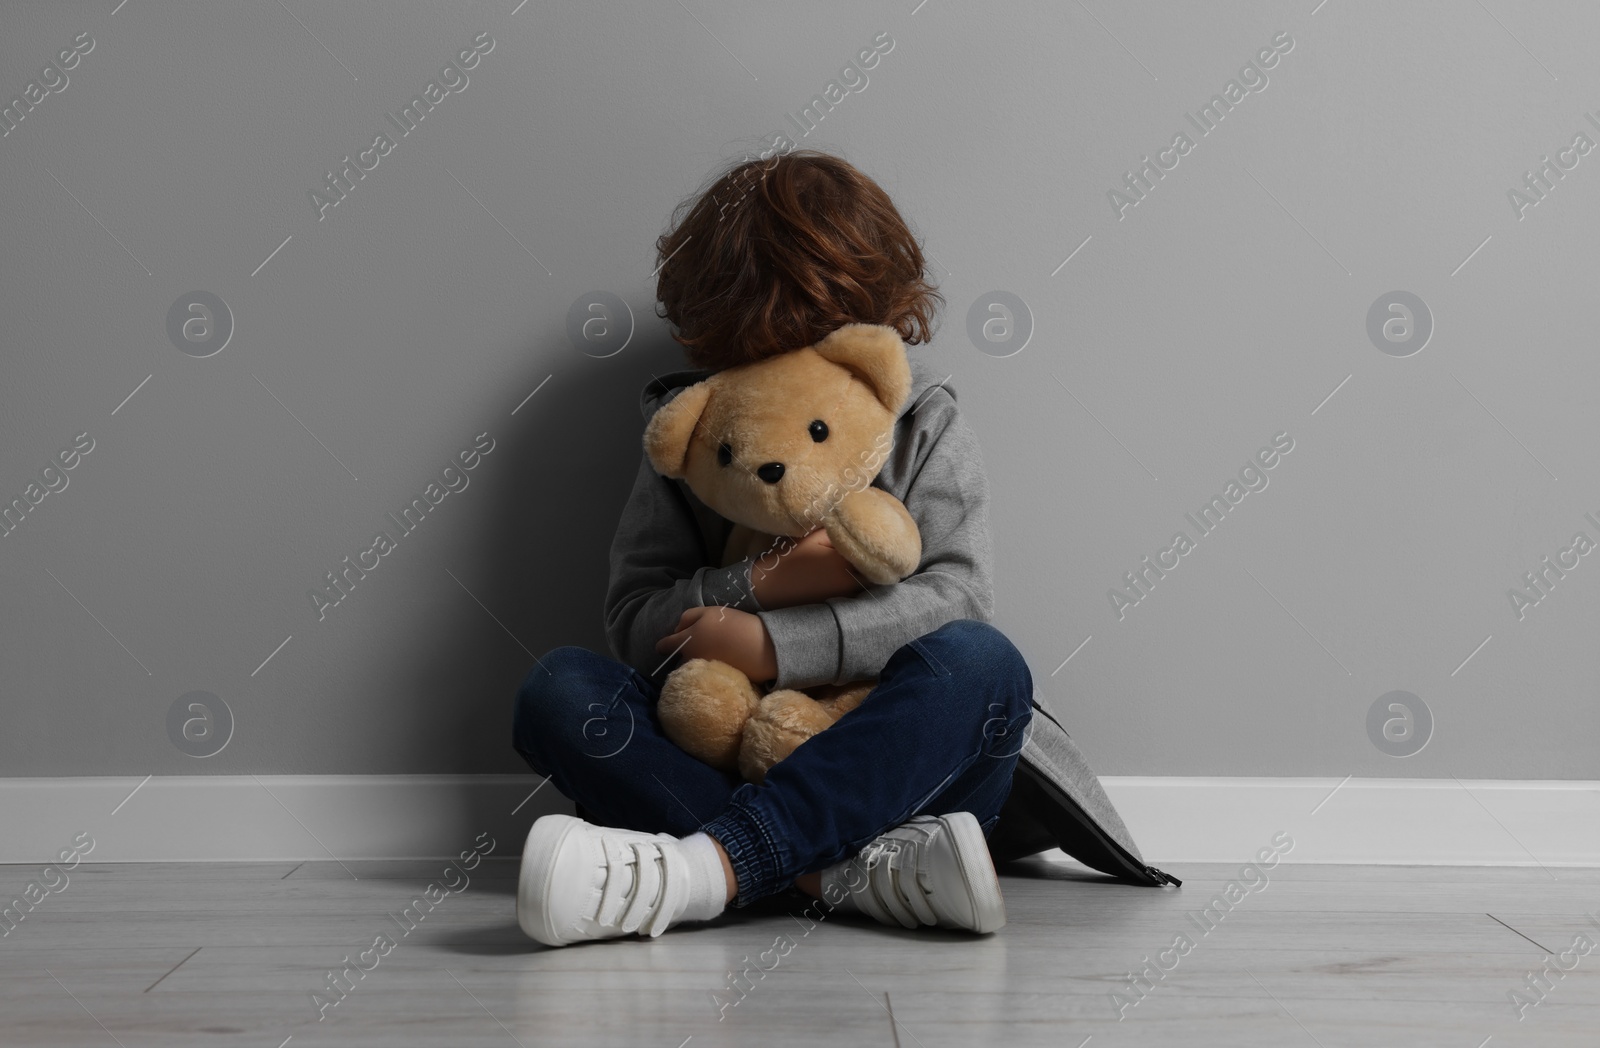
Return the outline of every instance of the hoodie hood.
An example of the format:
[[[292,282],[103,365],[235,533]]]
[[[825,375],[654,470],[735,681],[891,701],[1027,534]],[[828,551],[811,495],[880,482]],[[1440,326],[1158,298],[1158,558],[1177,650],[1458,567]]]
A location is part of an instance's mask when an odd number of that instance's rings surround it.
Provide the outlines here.
[[[653,376],[640,393],[640,408],[642,417],[647,420],[664,404],[683,389],[716,373],[716,369],[688,369],[670,372],[662,376]],[[948,375],[941,378],[930,364],[917,354],[908,351],[907,355],[912,379],[910,392],[896,419],[903,418],[924,400],[929,390],[940,386],[955,400],[956,394]]]

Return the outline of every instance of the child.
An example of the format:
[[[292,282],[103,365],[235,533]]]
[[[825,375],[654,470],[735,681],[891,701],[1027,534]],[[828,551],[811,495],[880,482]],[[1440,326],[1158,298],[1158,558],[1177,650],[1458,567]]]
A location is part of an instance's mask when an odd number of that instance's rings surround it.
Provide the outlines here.
[[[614,659],[571,645],[548,651],[528,674],[514,701],[514,748],[592,820],[552,814],[536,821],[526,842],[517,900],[519,924],[530,937],[551,946],[636,933],[654,936],[680,921],[702,921],[790,888],[888,924],[994,931],[1005,923],[1004,906],[987,841],[1007,797],[1032,706],[1032,676],[1016,647],[993,626],[987,482],[977,441],[957,410],[953,391],[912,351],[913,391],[895,424],[893,446],[874,484],[901,499],[919,527],[924,555],[916,573],[891,586],[859,582],[819,527],[788,550],[717,567],[731,523],[704,507],[681,481],[662,478],[643,460],[613,542],[604,620]],[[646,418],[681,389],[721,368],[814,344],[844,323],[860,321],[893,326],[910,346],[926,341],[940,294],[925,280],[922,250],[882,188],[840,158],[807,150],[736,164],[699,195],[657,244],[661,311],[697,370],[671,373],[647,386],[640,401]],[[653,712],[661,683],[680,658],[716,658],[777,689],[879,677],[866,701],[773,767],[759,786],[707,765],[667,741]]]

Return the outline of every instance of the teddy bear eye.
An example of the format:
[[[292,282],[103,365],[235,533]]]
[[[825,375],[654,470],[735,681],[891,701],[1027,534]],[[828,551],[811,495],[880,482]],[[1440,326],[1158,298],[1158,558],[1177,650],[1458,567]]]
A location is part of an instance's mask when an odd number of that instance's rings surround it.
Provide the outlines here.
[[[813,420],[809,425],[808,430],[814,442],[821,442],[827,439],[829,431],[825,422],[820,420]]]
[[[720,465],[727,466],[731,464],[732,460],[732,453],[731,446],[725,442],[719,445],[717,453],[717,459]]]

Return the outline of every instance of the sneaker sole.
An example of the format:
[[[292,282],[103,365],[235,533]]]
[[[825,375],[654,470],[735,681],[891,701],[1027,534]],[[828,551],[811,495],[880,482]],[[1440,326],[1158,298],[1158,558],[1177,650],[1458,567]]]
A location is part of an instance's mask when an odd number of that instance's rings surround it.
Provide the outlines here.
[[[562,939],[550,926],[541,901],[547,897],[550,886],[549,877],[554,868],[553,860],[574,828],[583,825],[581,820],[565,815],[548,815],[536,821],[525,843],[519,874],[516,911],[519,927],[531,938],[547,946],[565,946],[576,940]],[[548,870],[542,883],[532,884],[534,869]]]
[[[974,815],[968,812],[960,812],[939,818],[954,840],[961,873],[968,897],[972,902],[976,926],[968,929],[983,935],[997,930],[1006,924],[1005,908],[999,884],[981,827]]]

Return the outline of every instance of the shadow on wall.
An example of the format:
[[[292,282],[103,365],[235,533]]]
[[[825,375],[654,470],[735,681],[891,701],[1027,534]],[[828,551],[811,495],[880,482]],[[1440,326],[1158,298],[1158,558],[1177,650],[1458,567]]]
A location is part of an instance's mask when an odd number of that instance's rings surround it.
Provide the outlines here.
[[[458,536],[445,561],[487,611],[463,592],[436,621],[437,631],[426,645],[415,645],[396,662],[396,685],[405,694],[424,696],[434,712],[423,731],[409,731],[399,763],[412,772],[471,774],[530,774],[530,770],[511,747],[511,711],[516,690],[538,656],[559,645],[575,644],[609,655],[602,622],[611,541],[641,460],[643,424],[638,405],[640,391],[652,376],[687,367],[681,348],[662,330],[641,330],[623,353],[602,360],[581,355],[556,331],[540,337],[530,349],[521,388],[532,390],[547,374],[553,377],[516,415],[495,426],[496,483],[485,489],[496,501],[473,517],[482,530]]]

